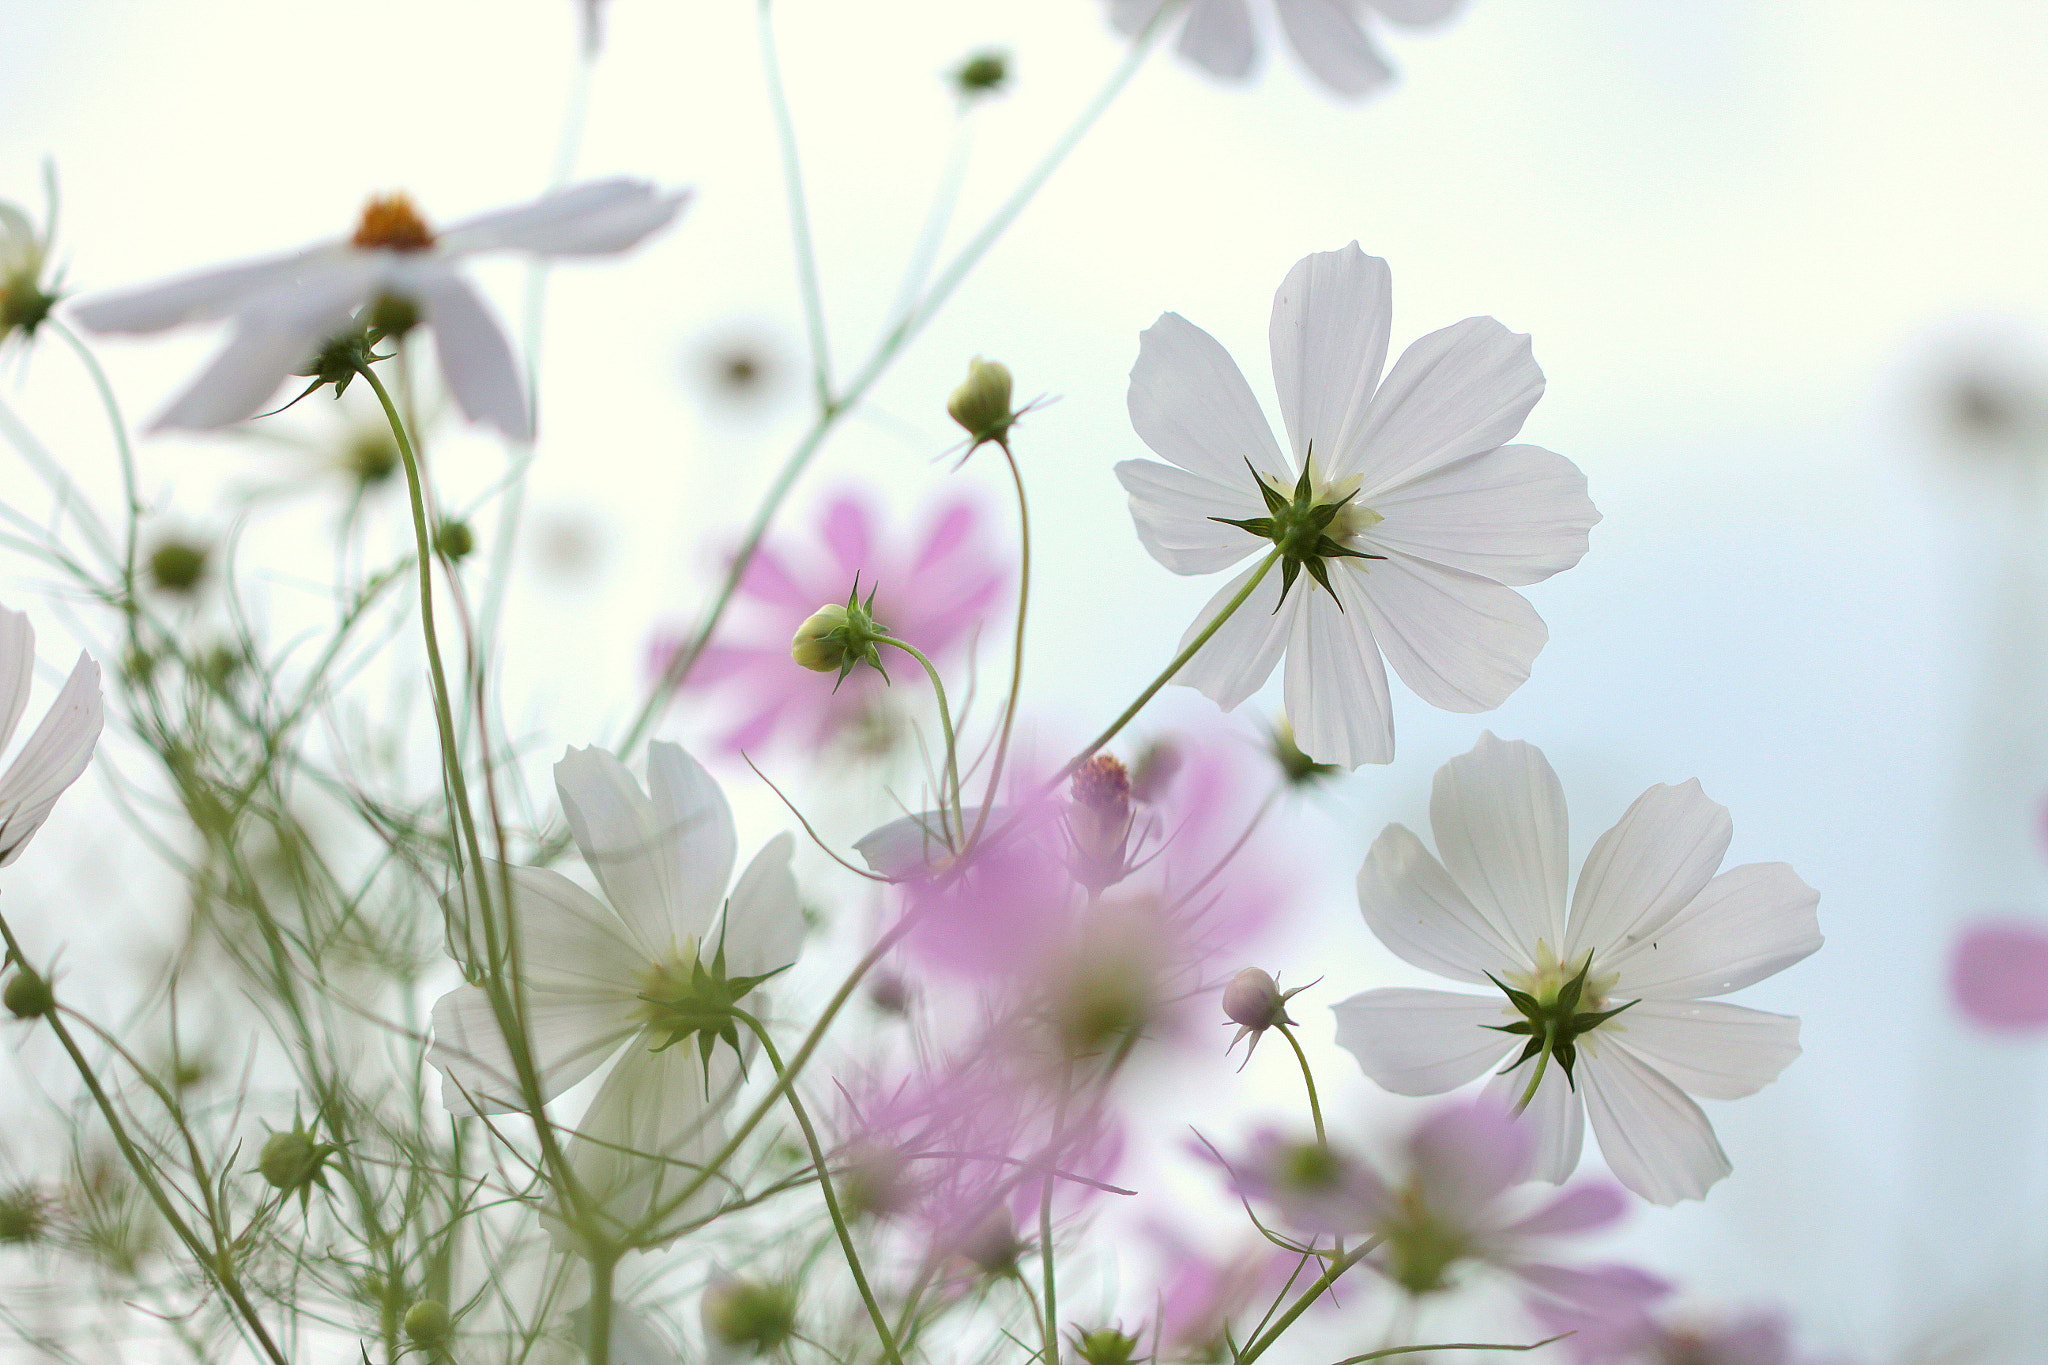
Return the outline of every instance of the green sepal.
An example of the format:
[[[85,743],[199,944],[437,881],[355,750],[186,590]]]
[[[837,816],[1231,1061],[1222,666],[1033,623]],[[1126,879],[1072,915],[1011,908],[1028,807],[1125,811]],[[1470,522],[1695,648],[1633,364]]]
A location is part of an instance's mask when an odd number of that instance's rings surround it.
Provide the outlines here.
[[[1332,588],[1327,571],[1327,561],[1336,557],[1383,560],[1387,557],[1350,548],[1326,533],[1349,499],[1317,504],[1313,499],[1310,472],[1313,454],[1312,443],[1290,500],[1263,478],[1247,458],[1245,463],[1267,509],[1269,516],[1240,519],[1208,517],[1274,543],[1281,556],[1282,590],[1274,612],[1283,604],[1303,569],[1344,609]]]

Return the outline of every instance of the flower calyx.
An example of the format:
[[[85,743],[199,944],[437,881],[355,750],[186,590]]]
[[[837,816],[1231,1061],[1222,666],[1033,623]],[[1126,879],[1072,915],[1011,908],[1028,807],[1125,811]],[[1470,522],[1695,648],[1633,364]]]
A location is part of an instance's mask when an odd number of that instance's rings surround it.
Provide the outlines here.
[[[1296,1023],[1285,1012],[1286,1001],[1317,983],[1313,982],[1281,992],[1274,978],[1262,969],[1249,967],[1240,971],[1225,987],[1222,1000],[1227,1023],[1236,1023],[1240,1027],[1226,1050],[1226,1054],[1248,1035],[1252,1041],[1247,1049],[1246,1064],[1267,1028],[1292,1026]]]
[[[36,1019],[55,1012],[57,1007],[54,992],[47,978],[31,969],[26,963],[17,960],[15,970],[0,993],[0,1001],[14,1018],[25,1020]]]
[[[259,1154],[257,1170],[271,1186],[287,1195],[295,1192],[299,1195],[303,1213],[309,1200],[312,1186],[317,1185],[325,1192],[329,1189],[325,1177],[327,1159],[341,1149],[335,1144],[316,1142],[311,1131],[295,1116],[293,1129],[283,1132],[274,1132],[266,1140]]]
[[[661,1038],[650,1050],[661,1052],[695,1036],[701,1061],[707,1064],[718,1042],[723,1041],[741,1054],[738,1003],[764,982],[788,969],[788,964],[758,975],[733,977],[727,974],[724,948],[721,944],[708,967],[702,959],[690,954],[687,966],[680,962],[663,965],[648,974],[638,998],[647,1005],[644,1014],[649,1029]]]
[[[1508,1073],[1533,1058],[1539,1058],[1538,1075],[1544,1059],[1555,1058],[1573,1089],[1578,1039],[1609,1021],[1641,1000],[1632,1001],[1607,1009],[1583,1009],[1593,954],[1587,952],[1574,975],[1551,990],[1532,993],[1516,989],[1489,973],[1487,978],[1500,988],[1523,1018],[1514,1024],[1481,1026],[1493,1030],[1529,1038],[1522,1052],[1500,1074]]]
[[[1313,451],[1311,446],[1291,498],[1258,473],[1247,459],[1246,464],[1267,508],[1268,516],[1243,519],[1212,517],[1208,519],[1238,528],[1273,543],[1282,563],[1282,603],[1303,568],[1343,608],[1328,579],[1327,561],[1332,558],[1386,559],[1386,556],[1353,549],[1328,533],[1340,514],[1346,510],[1352,493],[1327,502],[1321,500],[1328,490],[1317,490],[1312,472]]]
[[[889,628],[874,620],[874,587],[863,602],[859,597],[857,577],[845,605],[829,604],[818,610],[799,627],[792,641],[791,656],[798,665],[816,672],[838,672],[833,691],[862,663],[871,666],[889,681],[879,653],[879,645],[890,640]]]
[[[1074,1353],[1086,1365],[1137,1365],[1149,1358],[1138,1355],[1139,1340],[1115,1326],[1084,1330],[1076,1326],[1071,1341]]]
[[[0,342],[17,330],[29,341],[61,298],[55,279],[46,286],[41,278],[50,245],[48,231],[39,234],[24,211],[5,201],[0,201]]]

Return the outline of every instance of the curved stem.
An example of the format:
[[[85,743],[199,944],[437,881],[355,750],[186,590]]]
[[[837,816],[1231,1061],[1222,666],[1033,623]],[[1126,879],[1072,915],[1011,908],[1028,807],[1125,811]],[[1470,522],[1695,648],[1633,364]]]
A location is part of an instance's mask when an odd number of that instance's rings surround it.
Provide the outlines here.
[[[946,767],[946,790],[941,799],[942,812],[950,814],[951,828],[945,831],[948,839],[952,839],[952,828],[964,833],[965,822],[962,806],[962,793],[957,760],[957,743],[944,686],[938,671],[925,654],[905,641],[891,637],[880,637],[874,643],[892,646],[908,654],[922,666],[932,687],[938,707],[945,747]]]
[[[122,566],[125,612],[129,619],[131,642],[134,631],[135,572],[137,545],[136,527],[141,508],[135,459],[119,403],[107,376],[89,347],[67,325],[55,318],[47,318],[44,323],[72,349],[86,370],[105,412],[115,441],[127,511]]]
[[[758,0],[757,15],[767,91],[774,120],[787,195],[800,291],[811,355],[814,395],[821,412],[832,410],[834,404],[823,302],[805,194],[801,177],[795,131],[780,73],[771,14],[771,0]]]
[[[1274,1344],[1301,1315],[1344,1274],[1380,1244],[1382,1238],[1375,1236],[1351,1251],[1333,1259],[1323,1274],[1290,1305],[1269,1328],[1237,1355],[1233,1365],[1249,1365]]]
[[[1546,1046],[1539,1051],[1530,1081],[1511,1111],[1511,1116],[1518,1117],[1525,1111],[1533,1100],[1544,1076],[1551,1052],[1550,1043],[1554,1030],[1554,1025],[1546,1025]]]
[[[970,847],[978,840],[997,798],[1020,696],[1025,650],[1025,629],[1027,621],[1032,563],[1029,509],[1020,468],[1006,442],[998,443],[1011,474],[1017,499],[1020,532],[1019,585],[1013,644],[1013,659],[1010,683],[1002,724],[989,779],[973,833],[964,841]]]
[[[1304,1051],[1289,1026],[1284,1023],[1276,1026],[1295,1053],[1304,1078],[1310,1108],[1318,1144],[1327,1147],[1324,1121],[1312,1072]]]
[[[819,1179],[820,1190],[852,1277],[882,1344],[886,1359],[893,1365],[903,1365],[895,1336],[869,1284],[830,1176],[827,1160],[810,1118],[794,1086],[790,1084],[783,1093],[803,1134]],[[754,1032],[779,1077],[786,1069],[771,1037],[761,1021],[746,1011],[736,1008],[733,1013]]]

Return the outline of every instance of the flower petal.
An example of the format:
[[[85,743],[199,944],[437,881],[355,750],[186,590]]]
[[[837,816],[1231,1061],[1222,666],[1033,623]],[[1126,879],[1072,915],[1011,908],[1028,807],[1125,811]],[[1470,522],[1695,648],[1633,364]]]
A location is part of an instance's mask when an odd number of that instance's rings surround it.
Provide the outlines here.
[[[797,958],[806,927],[799,892],[790,866],[795,838],[787,830],[769,841],[749,864],[734,887],[723,918],[723,943],[728,974],[735,976],[756,976],[788,966]]]
[[[1249,74],[1256,54],[1256,47],[1249,10],[1244,0],[1193,0],[1177,46],[1181,55],[1212,75],[1227,79],[1239,79]]]
[[[528,401],[508,339],[475,290],[450,269],[421,272],[412,283],[434,335],[437,358],[448,389],[467,418],[494,427],[511,440],[526,441],[533,437]]]
[[[1620,1220],[1627,1211],[1627,1201],[1619,1188],[1602,1182],[1582,1182],[1564,1190],[1533,1212],[1502,1230],[1509,1234],[1519,1236],[1550,1236],[1594,1230]]]
[[[1361,610],[1387,659],[1410,689],[1429,704],[1458,713],[1474,713],[1495,709],[1527,679],[1533,660],[1547,642],[1547,628],[1529,603],[1512,589],[1466,573],[1397,555],[1362,567]]]
[[[1452,462],[1499,447],[1514,437],[1543,391],[1543,377],[1533,358],[1528,335],[1512,333],[1492,318],[1476,316],[1420,338],[1406,349],[1379,388],[1364,426],[1360,502],[1371,507],[1378,492],[1398,486]]]
[[[1595,1044],[1581,1049],[1578,1078],[1604,1160],[1621,1183],[1648,1201],[1665,1206],[1704,1196],[1708,1188],[1733,1170],[1701,1109],[1668,1079],[1625,1048]]]
[[[2036,1030],[2048,1024],[2048,932],[2026,921],[1996,922],[1975,923],[1963,932],[1954,949],[1950,971],[1951,994],[1962,1014],[1980,1027],[2003,1030]]]
[[[1407,1145],[1416,1186],[1425,1192],[1430,1206],[1455,1224],[1475,1228],[1503,1192],[1529,1178],[1531,1134],[1510,1117],[1507,1108],[1483,1102],[1447,1104],[1428,1116],[1412,1133]]]
[[[1409,556],[1512,586],[1530,585],[1576,564],[1587,550],[1589,529],[1602,518],[1587,495],[1585,476],[1572,461],[1536,446],[1511,444],[1439,467],[1374,497],[1370,509],[1385,519],[1361,534],[1359,543],[1371,549],[1391,548]]]
[[[10,742],[26,707],[32,685],[35,660],[33,628],[26,613],[0,608],[0,749]]]
[[[487,886],[494,898],[503,885],[510,884],[517,925],[521,980],[527,988],[615,999],[623,1015],[633,1013],[641,986],[637,978],[653,963],[615,912],[563,875],[548,868],[506,867],[486,859]]]
[[[1304,67],[1326,88],[1340,96],[1359,97],[1388,82],[1393,74],[1364,32],[1357,14],[1357,0],[1275,0],[1281,24]]]
[[[1585,1109],[1579,1093],[1565,1077],[1562,1067],[1554,1062],[1547,1067],[1534,1097],[1519,1118],[1528,1126],[1534,1143],[1529,1178],[1558,1184],[1570,1177],[1579,1165],[1583,1147]],[[1537,1059],[1533,1058],[1489,1080],[1481,1094],[1489,1102],[1511,1107],[1521,1101]],[[1583,1087],[1583,1061],[1578,1071],[1579,1083]]]
[[[1358,902],[1369,929],[1390,949],[1410,964],[1469,984],[1490,987],[1486,973],[1529,969],[1534,959],[1516,946],[1518,936],[1504,934],[1500,925],[1479,911],[1440,863],[1411,831],[1400,825],[1388,825],[1375,841],[1357,878]]]
[[[617,176],[564,189],[523,205],[491,212],[450,225],[439,234],[438,247],[442,254],[454,255],[493,249],[513,249],[558,256],[613,254],[629,248],[672,221],[692,197],[689,189],[663,192],[650,182]]]
[[[1317,451],[1316,472],[1324,479],[1336,481],[1358,471],[1360,451],[1359,435],[1386,356],[1391,318],[1391,276],[1385,260],[1365,255],[1355,241],[1341,250],[1307,256],[1290,271],[1275,296],[1269,331],[1274,376],[1296,466],[1301,467],[1312,447]]]
[[[19,754],[0,777],[0,867],[12,862],[47,818],[61,794],[82,773],[92,755],[104,721],[99,665],[82,651],[63,688]]]
[[[1641,1311],[1641,1306],[1670,1291],[1667,1284],[1630,1266],[1613,1266],[1589,1269],[1538,1263],[1508,1265],[1507,1269],[1547,1298],[1588,1310],[1609,1321],[1619,1318],[1626,1321]],[[1603,1355],[1586,1359],[1621,1360],[1621,1356]]]
[[[1365,0],[1372,8],[1391,21],[1410,26],[1426,26],[1442,22],[1462,7],[1465,0]]]
[[[1630,806],[1616,825],[1600,837],[1589,854],[1575,888],[1565,957],[1572,958],[1589,949],[1605,957],[1659,934],[1707,888],[1725,854],[1733,829],[1727,810],[1705,797],[1696,779],[1682,784],[1652,786]]]
[[[1771,1082],[1799,1055],[1800,1020],[1719,1002],[1642,1000],[1602,1028],[1603,1044],[1611,1033],[1614,1045],[1639,1057],[1683,1091],[1700,1097],[1721,1100],[1747,1097]]]
[[[444,994],[432,1008],[433,1038],[427,1060],[443,1072],[442,1099],[452,1114],[525,1112],[526,1107],[514,1060],[485,989],[466,985]],[[640,1033],[639,1025],[610,998],[540,989],[528,990],[525,1006],[528,1037],[542,1102],[548,1101],[591,1074],[630,1035]]]
[[[1355,1056],[1366,1075],[1386,1090],[1399,1095],[1420,1096],[1445,1093],[1478,1077],[1499,1060],[1513,1040],[1486,1027],[1508,1018],[1501,1001],[1446,992],[1408,988],[1384,988],[1359,994],[1332,1007],[1337,1020],[1336,1042]]]
[[[1265,683],[1286,646],[1301,599],[1302,584],[1281,603],[1281,576],[1277,569],[1270,571],[1251,595],[1180,671],[1173,680],[1202,692],[1226,711],[1232,710]],[[1181,649],[1186,647],[1258,571],[1256,565],[1241,572],[1214,595],[1182,638]]]
[[[319,266],[342,258],[349,249],[338,243],[267,257],[239,265],[191,273],[159,284],[79,301],[70,306],[73,314],[88,330],[105,333],[149,333],[192,322],[216,320],[238,313],[252,300],[296,285]]]
[[[1141,335],[1140,353],[1131,373],[1127,403],[1134,429],[1151,449],[1169,462],[1226,486],[1244,486],[1247,506],[1259,505],[1259,491],[1248,466],[1292,484],[1269,425],[1240,370],[1219,342],[1177,314],[1167,313]]]
[[[1555,954],[1564,942],[1564,911],[1568,856],[1566,806],[1558,779],[1540,750],[1522,741],[1503,742],[1488,731],[1470,751],[1443,764],[1434,778],[1431,805],[1432,830],[1443,866],[1499,942],[1513,947],[1511,957],[1493,959],[1489,971],[1511,966],[1527,970],[1535,967],[1539,940]]]
[[[1601,970],[1619,974],[1610,996],[1687,1000],[1724,994],[1765,979],[1813,953],[1822,945],[1815,910],[1819,896],[1784,863],[1742,865],[1720,874],[1654,935],[1601,956]]]
[[[1129,460],[1115,465],[1115,474],[1129,495],[1129,509],[1141,544],[1161,565],[1178,574],[1206,574],[1227,568],[1266,543],[1241,528],[1221,523],[1217,518],[1240,520],[1266,515],[1246,474],[1233,486],[1222,485],[1207,476],[1150,460]]]
[[[1285,687],[1286,709],[1299,748],[1314,759],[1351,768],[1361,764],[1391,762],[1394,752],[1391,705],[1378,643],[1370,624],[1362,577],[1351,568],[1357,561],[1343,560],[1330,567],[1331,595],[1303,574],[1290,596],[1299,599],[1289,640]]]

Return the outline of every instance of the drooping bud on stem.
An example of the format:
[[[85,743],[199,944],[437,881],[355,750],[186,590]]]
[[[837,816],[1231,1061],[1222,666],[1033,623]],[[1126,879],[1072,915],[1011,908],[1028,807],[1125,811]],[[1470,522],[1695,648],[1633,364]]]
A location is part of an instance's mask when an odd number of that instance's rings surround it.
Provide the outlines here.
[[[890,637],[888,628],[873,619],[874,588],[864,603],[859,599],[857,580],[846,604],[826,604],[799,626],[791,645],[792,659],[800,666],[816,672],[838,672],[838,684],[865,662],[887,677],[877,645]]]
[[[1283,993],[1272,976],[1260,968],[1246,968],[1239,972],[1225,987],[1221,1004],[1228,1020],[1241,1026],[1226,1051],[1233,1050],[1237,1042],[1250,1035],[1252,1041],[1247,1050],[1247,1061],[1266,1030],[1276,1026],[1292,1026],[1295,1022],[1286,1014],[1285,1003],[1307,986],[1297,987]]]
[[[976,357],[970,362],[967,378],[952,392],[947,405],[948,414],[970,434],[973,449],[991,442],[1007,447],[1007,435],[1018,416],[1011,408],[1013,385],[1012,376],[1005,365]]]

